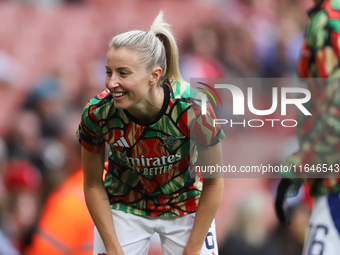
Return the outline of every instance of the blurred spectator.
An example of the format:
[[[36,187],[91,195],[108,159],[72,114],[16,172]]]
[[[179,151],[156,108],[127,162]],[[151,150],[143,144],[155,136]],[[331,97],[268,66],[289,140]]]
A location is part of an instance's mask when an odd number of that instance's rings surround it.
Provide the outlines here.
[[[18,61],[12,57],[4,51],[0,49],[0,79],[3,83],[10,84],[15,87],[20,87],[27,74],[27,69]]]
[[[8,237],[3,232],[1,221],[1,217],[3,216],[4,210],[6,209],[5,198],[6,200],[7,191],[4,184],[3,175],[5,170],[5,166],[7,163],[8,158],[7,145],[0,136],[0,254],[13,255],[19,255],[19,254],[18,250],[14,248],[11,242]]]
[[[217,28],[212,25],[199,25],[192,30],[189,34],[186,44],[188,44],[184,48],[184,52],[186,52],[180,60],[180,66],[182,75],[184,79],[189,82],[191,78],[221,78],[225,77],[226,70],[224,66],[218,57],[221,51],[220,46],[220,40]]]
[[[303,33],[301,29],[302,27],[299,22],[294,20],[294,14],[297,14],[295,10],[290,6],[282,4],[282,8],[286,8],[288,12],[284,12],[281,15],[281,19],[278,20],[276,26],[276,30],[272,37],[271,43],[266,50],[258,53],[259,60],[259,64],[261,67],[261,76],[266,77],[271,77],[275,78],[282,77],[294,77],[296,72],[296,64],[301,46],[303,41]]]
[[[1,224],[4,231],[7,234],[11,241],[18,250],[22,252],[30,235],[30,233],[34,227],[40,210],[42,179],[40,174],[36,167],[33,164],[26,160],[10,160],[7,165],[4,174],[4,183],[8,194],[6,198],[6,207],[3,213]]]
[[[46,202],[39,221],[37,229],[32,237],[32,242],[25,251],[25,255],[44,255],[48,253],[50,255],[91,255],[93,248],[93,223],[86,206],[83,191],[83,174],[81,168],[69,177],[52,192]]]
[[[253,192],[253,193],[245,197],[241,202],[236,212],[233,222],[226,239],[222,246],[220,246],[220,255],[240,255],[238,254],[247,255],[279,255],[277,247],[269,241],[270,229],[268,223],[268,217],[266,216],[269,212],[268,207],[268,203],[270,203],[270,197],[267,193],[261,192]]]
[[[49,137],[56,136],[60,129],[61,121],[65,110],[62,104],[67,100],[66,96],[63,100],[62,87],[62,80],[59,71],[55,71],[55,72],[44,76],[39,79],[38,80],[28,98],[27,107],[33,110],[38,113],[41,120],[42,120],[41,127],[42,136]]]
[[[236,25],[231,23],[226,29],[223,44],[223,48],[224,60],[226,64],[232,71],[232,77],[259,77],[259,66],[257,65],[255,51],[255,44],[249,33],[246,28],[246,23],[241,23]]]
[[[255,192],[247,196],[242,200],[236,213],[236,216],[229,231],[226,239],[220,250],[220,255],[274,255],[300,255],[302,252],[303,244],[308,224],[308,221],[311,209],[311,202],[308,193],[308,185],[301,189],[299,195],[293,199],[289,199],[288,202],[291,218],[291,226],[286,226],[278,225],[277,223],[273,226],[268,218],[269,212],[267,203],[273,198],[269,194],[262,192]],[[268,188],[272,189],[271,184],[268,182]]]
[[[0,231],[0,254],[7,255],[18,255],[20,254],[12,245],[9,239]]]
[[[273,232],[271,236],[270,240],[276,247],[277,252],[274,254],[291,255],[301,255],[303,249],[303,245],[306,234],[307,227],[308,225],[308,221],[311,209],[307,204],[302,203],[290,208],[291,225],[287,226],[279,225],[277,227]]]
[[[0,49],[0,100],[1,104],[0,111],[0,136],[4,137],[8,135],[17,115],[24,100],[26,94],[25,90],[22,86],[22,82],[26,77],[26,71],[24,67],[17,61],[11,57],[6,53]]]
[[[8,159],[8,150],[7,145],[4,140],[0,137],[0,215],[1,217],[2,202],[5,195],[5,188],[3,180],[3,176]]]
[[[43,141],[41,131],[41,120],[35,111],[28,110],[24,110],[18,114],[18,117],[14,126],[11,131],[11,135],[8,141],[9,151],[11,158],[28,160],[36,165],[41,173],[44,174],[44,167],[41,158],[40,154],[42,146]]]
[[[302,185],[296,197],[287,198],[287,205],[290,215],[291,223],[289,226],[283,225],[277,225],[272,234],[270,239],[276,246],[282,255],[301,255],[303,248],[303,244],[305,239],[308,226],[308,222],[314,200],[309,194],[309,185]],[[278,185],[278,181],[276,181],[276,186]]]

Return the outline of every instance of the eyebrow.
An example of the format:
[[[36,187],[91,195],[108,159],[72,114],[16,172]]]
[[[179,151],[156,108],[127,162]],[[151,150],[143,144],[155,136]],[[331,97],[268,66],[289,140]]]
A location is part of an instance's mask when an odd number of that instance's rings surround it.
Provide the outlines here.
[[[133,69],[127,66],[122,66],[124,67],[118,67],[117,70],[128,69],[128,70],[132,70]],[[105,68],[111,70],[111,68],[107,66],[105,66]]]

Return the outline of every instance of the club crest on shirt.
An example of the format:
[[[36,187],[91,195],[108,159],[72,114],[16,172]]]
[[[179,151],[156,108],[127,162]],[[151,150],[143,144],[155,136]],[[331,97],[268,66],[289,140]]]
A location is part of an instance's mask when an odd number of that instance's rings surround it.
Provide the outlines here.
[[[168,136],[166,137],[161,137],[162,141],[163,139],[163,144],[158,145],[160,146],[169,145],[175,145],[178,141],[178,140],[186,138],[186,136]]]

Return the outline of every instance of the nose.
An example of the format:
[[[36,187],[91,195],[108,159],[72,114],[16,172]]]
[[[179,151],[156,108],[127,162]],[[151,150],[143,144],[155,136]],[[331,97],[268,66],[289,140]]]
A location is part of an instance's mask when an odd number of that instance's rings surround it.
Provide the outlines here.
[[[115,88],[119,86],[119,83],[117,77],[113,74],[112,73],[111,77],[107,77],[106,82],[107,83],[106,86],[109,90],[110,88],[110,90]]]

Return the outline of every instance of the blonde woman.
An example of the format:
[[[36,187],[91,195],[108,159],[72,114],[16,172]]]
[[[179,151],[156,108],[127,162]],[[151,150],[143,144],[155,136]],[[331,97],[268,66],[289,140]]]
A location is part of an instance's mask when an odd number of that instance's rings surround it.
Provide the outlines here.
[[[82,151],[84,174],[84,188],[87,206],[95,224],[94,254],[120,255],[147,254],[151,237],[155,232],[159,233],[164,254],[218,254],[216,240],[214,218],[220,203],[223,187],[223,180],[219,178],[207,178],[203,180],[197,176],[192,177],[189,165],[197,163],[197,157],[206,164],[215,165],[222,165],[221,147],[219,142],[225,137],[219,126],[211,127],[209,120],[215,117],[213,110],[209,106],[206,115],[200,115],[200,107],[190,96],[190,86],[182,80],[178,64],[178,51],[175,39],[168,24],[163,21],[163,15],[161,11],[152,24],[150,31],[135,30],[116,35],[109,44],[106,61],[106,90],[89,101],[84,110],[77,135],[82,145]],[[105,160],[104,149],[105,142],[110,146],[108,170],[103,184],[102,171]],[[190,158],[190,150],[197,150],[193,154]],[[196,130],[194,134],[189,131]]]

